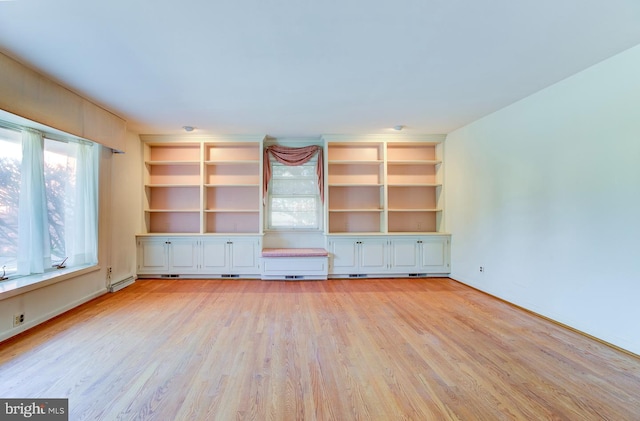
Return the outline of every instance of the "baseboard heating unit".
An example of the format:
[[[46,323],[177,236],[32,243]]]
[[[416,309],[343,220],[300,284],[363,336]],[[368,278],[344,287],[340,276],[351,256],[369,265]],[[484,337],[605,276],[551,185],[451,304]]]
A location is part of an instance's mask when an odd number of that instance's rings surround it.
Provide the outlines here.
[[[136,279],[132,276],[129,277],[124,279],[111,285],[108,290],[113,293],[114,292],[118,291],[134,283]]]

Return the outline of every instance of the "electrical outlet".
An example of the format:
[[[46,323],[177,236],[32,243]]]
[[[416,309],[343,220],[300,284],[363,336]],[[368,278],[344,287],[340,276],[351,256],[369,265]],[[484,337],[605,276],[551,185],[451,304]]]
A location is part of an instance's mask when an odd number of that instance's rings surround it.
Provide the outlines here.
[[[480,272],[484,273],[485,270],[483,266],[480,266],[479,269]]]
[[[21,325],[24,323],[25,319],[24,313],[20,313],[22,314],[15,314],[14,317],[13,323],[13,327],[16,327]]]

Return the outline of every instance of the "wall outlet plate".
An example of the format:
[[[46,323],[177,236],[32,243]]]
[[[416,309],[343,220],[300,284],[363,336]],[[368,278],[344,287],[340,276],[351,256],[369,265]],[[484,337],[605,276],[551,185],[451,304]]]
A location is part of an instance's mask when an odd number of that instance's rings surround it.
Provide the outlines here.
[[[13,327],[16,327],[21,325],[24,324],[25,320],[24,312],[19,314],[15,314],[14,317],[13,323]]]

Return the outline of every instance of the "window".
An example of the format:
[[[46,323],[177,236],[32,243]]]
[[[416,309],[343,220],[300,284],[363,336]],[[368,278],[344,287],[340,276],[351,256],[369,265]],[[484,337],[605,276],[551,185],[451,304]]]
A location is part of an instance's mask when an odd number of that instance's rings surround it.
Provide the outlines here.
[[[0,147],[3,151],[0,164],[0,267],[4,267],[7,276],[36,274],[54,270],[63,266],[72,267],[97,263],[97,171],[99,147],[88,142],[71,140],[67,141],[55,140],[33,130],[8,129],[0,127]]]
[[[268,191],[268,228],[276,230],[297,229],[317,230],[321,229],[322,204],[320,199],[316,172],[317,156],[304,164],[297,166],[289,166],[282,164],[271,158],[272,177]]]
[[[65,224],[67,211],[73,213],[73,199],[75,191],[75,159],[70,152],[72,144],[51,140],[45,138],[44,145],[44,174],[48,216],[48,228],[52,263],[60,264],[67,257],[65,243]]]
[[[22,153],[19,132],[0,128],[0,149],[3,153],[0,157],[0,269],[4,268],[5,277],[16,273],[17,267],[18,220],[21,158]]]

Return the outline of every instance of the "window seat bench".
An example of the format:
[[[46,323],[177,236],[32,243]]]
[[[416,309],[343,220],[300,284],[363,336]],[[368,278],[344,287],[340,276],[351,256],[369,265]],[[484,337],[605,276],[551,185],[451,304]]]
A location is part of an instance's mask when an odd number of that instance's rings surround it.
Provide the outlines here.
[[[328,273],[328,257],[329,253],[324,248],[264,248],[261,253],[262,263],[262,273],[261,278],[264,280],[326,280]]]

